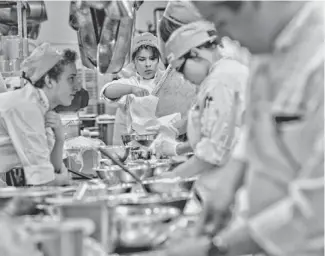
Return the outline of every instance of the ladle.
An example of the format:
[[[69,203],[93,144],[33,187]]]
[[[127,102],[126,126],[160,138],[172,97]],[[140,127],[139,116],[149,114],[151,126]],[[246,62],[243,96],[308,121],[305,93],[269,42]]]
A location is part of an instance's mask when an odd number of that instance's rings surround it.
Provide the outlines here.
[[[114,157],[110,152],[106,151],[104,147],[99,147],[99,151],[106,156],[115,164],[119,166],[122,170],[126,172],[133,177],[133,178],[143,189],[146,193],[149,193],[145,186],[143,184],[141,180],[129,170],[128,169],[123,163]]]

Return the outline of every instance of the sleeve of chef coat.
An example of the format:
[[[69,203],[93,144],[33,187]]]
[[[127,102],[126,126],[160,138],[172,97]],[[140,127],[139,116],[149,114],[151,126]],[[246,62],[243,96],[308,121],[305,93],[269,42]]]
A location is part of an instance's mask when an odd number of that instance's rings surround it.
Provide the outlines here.
[[[288,189],[288,196],[275,204],[270,206],[266,209],[249,220],[249,227],[253,238],[264,250],[273,255],[298,255],[297,252],[301,255],[311,255],[306,252],[319,252],[314,255],[322,255],[324,247],[324,133],[319,138],[317,147],[311,157],[302,168],[299,177],[291,183]]]
[[[200,141],[196,146],[195,153],[197,157],[209,163],[221,166],[228,160],[239,137],[240,129],[239,115],[241,115],[242,111],[240,104],[243,94],[241,91],[242,84],[246,82],[248,78],[248,68],[237,62],[229,60],[224,60],[228,70],[224,70],[219,66],[214,68],[204,82],[202,86],[206,86],[207,93],[204,97],[203,110],[201,120],[201,132],[203,135]],[[234,105],[235,101],[235,94],[237,94],[237,103],[236,110]],[[235,69],[237,72],[229,72],[229,66]],[[236,111],[235,116],[235,122],[233,122],[233,111]]]
[[[108,98],[104,95],[105,90],[110,86],[116,84],[126,84],[133,85],[133,77],[129,78],[124,78],[113,81],[108,83],[104,85],[100,92],[100,98],[105,100],[110,103],[113,102],[118,102],[120,106],[120,107],[124,107],[126,104],[127,99],[127,95],[123,96],[120,98],[119,98],[112,100]]]
[[[47,183],[55,179],[54,168],[50,161],[50,152],[46,135],[43,114],[37,106],[29,103],[22,103],[22,104],[3,113],[3,120],[14,147],[18,155],[23,166],[27,182],[30,185],[39,185]]]

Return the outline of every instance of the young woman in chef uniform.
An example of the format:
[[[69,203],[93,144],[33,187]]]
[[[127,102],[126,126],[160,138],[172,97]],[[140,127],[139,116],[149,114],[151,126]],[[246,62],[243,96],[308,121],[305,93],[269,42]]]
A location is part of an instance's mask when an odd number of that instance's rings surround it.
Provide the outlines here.
[[[161,75],[161,73],[158,69],[160,54],[157,38],[152,33],[144,33],[139,35],[135,36],[131,53],[133,63],[135,67],[137,74],[129,78],[123,78],[106,84],[102,89],[100,95],[109,102],[114,101],[118,101],[119,105],[116,115],[114,130],[113,143],[115,145],[121,145],[122,143],[121,135],[128,133],[128,117],[127,110],[128,112],[127,104],[129,95],[133,95],[137,97],[141,97],[148,96],[153,90]]]
[[[216,166],[221,166],[226,163],[238,139],[244,107],[244,94],[249,72],[246,61],[249,53],[238,51],[239,46],[227,38],[220,40],[217,35],[214,25],[205,21],[198,21],[182,26],[173,33],[166,44],[166,55],[168,60],[176,70],[183,74],[185,78],[200,86],[196,104],[189,112],[187,134],[191,145],[194,151],[195,156],[174,170],[171,176],[181,176],[186,177],[195,175],[207,170],[211,169]],[[235,55],[240,52],[242,55]],[[223,48],[220,43],[224,44]]]
[[[43,185],[45,184],[56,185],[66,184],[69,179],[62,161],[64,138],[63,129],[59,115],[52,110],[59,105],[69,106],[79,88],[76,78],[77,73],[75,61],[76,61],[76,52],[69,50],[61,52],[52,47],[48,44],[44,43],[35,49],[22,65],[23,76],[27,82],[23,88],[18,90],[2,93],[0,95],[0,173],[6,173],[6,180],[9,185],[19,186],[34,185]]]

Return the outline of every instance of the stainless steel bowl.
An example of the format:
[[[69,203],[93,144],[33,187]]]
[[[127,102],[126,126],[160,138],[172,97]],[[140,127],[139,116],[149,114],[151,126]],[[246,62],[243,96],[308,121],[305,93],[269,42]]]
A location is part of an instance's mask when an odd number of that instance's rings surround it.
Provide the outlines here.
[[[168,178],[154,177],[144,180],[143,183],[144,187],[146,188],[148,192],[153,193],[165,193],[169,194],[175,192],[190,192],[194,184],[198,177],[182,178],[178,177],[174,178]]]
[[[122,182],[125,183],[133,182],[135,181],[133,177],[116,165],[110,165],[112,166],[107,166],[104,168],[96,168],[94,169],[99,177],[103,180],[110,183],[111,184],[117,184]],[[143,179],[148,178],[153,176],[153,169],[149,167],[151,166],[149,164],[143,163],[128,163],[126,166],[130,171],[140,179],[142,180]]]
[[[126,164],[126,167],[141,180],[150,178],[156,176],[160,175],[165,172],[169,170],[171,164],[169,160],[134,160],[136,161],[131,161]],[[101,168],[96,168],[94,169],[99,177],[105,182],[109,184],[127,183],[134,182],[134,178],[127,173],[122,170],[119,166],[115,165],[108,165],[106,164],[101,166]]]
[[[153,207],[158,205],[163,206],[174,207],[179,209],[182,213],[188,201],[193,198],[193,194],[189,192],[174,192],[167,194],[154,194],[136,193],[113,195],[107,197],[108,200],[117,205],[136,205],[149,206]]]
[[[128,247],[134,248],[141,247],[153,247],[165,241],[168,236],[168,228],[173,225],[173,221],[180,215],[180,211],[174,207],[160,206],[150,206],[135,205],[131,206],[121,206],[116,209],[118,225],[117,225],[119,246]]]
[[[149,133],[147,134],[127,134],[121,135],[122,140],[124,144],[124,145],[128,145],[131,141],[135,141],[137,142],[143,146],[149,147],[156,138],[158,134],[156,133]]]

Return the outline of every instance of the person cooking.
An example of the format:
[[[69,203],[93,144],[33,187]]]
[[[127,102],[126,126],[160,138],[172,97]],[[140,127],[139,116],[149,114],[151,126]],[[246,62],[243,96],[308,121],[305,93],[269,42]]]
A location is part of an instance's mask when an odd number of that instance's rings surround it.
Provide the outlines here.
[[[170,176],[190,177],[211,169],[215,166],[221,166],[225,164],[229,158],[238,138],[244,106],[244,92],[246,85],[249,72],[248,67],[240,62],[238,56],[228,54],[229,57],[222,57],[221,52],[223,48],[219,46],[220,40],[213,24],[205,21],[198,21],[182,26],[173,33],[166,44],[166,50],[167,58],[174,68],[184,75],[184,77],[193,83],[200,86],[196,104],[189,113],[187,134],[190,144],[194,151],[195,155],[185,163],[174,169],[172,173],[168,174]],[[230,44],[229,40],[222,40],[225,44]],[[232,52],[236,53],[237,49],[235,45]]]
[[[52,110],[59,105],[69,106],[80,86],[76,83],[76,52],[69,50],[61,52],[52,47],[49,44],[45,43],[36,48],[28,58],[23,62],[22,66],[23,76],[28,83],[21,89],[0,94],[0,163],[1,161],[0,173],[6,173],[6,178],[9,185],[21,186],[30,185],[57,185],[66,184],[68,177],[65,168],[62,168],[62,159],[64,139],[63,129],[59,115]],[[54,140],[50,137],[52,132],[56,140]],[[51,133],[48,128],[52,129]]]
[[[158,24],[158,35],[160,51],[163,55],[162,59],[164,59],[168,63],[165,52],[165,44],[172,33],[174,31],[181,26],[195,21],[202,20],[202,18],[196,8],[188,1],[168,1],[166,8]],[[186,135],[183,141],[169,137],[167,137],[162,134],[158,135],[156,140],[152,143],[151,149],[157,157],[161,156],[166,157],[180,155],[194,152],[190,144],[187,139],[186,128],[187,130],[187,111],[182,119],[182,120],[174,124],[177,129]],[[173,68],[169,75],[169,83],[175,83],[175,87],[181,84],[181,88],[192,88],[196,91],[195,85],[188,80],[184,79],[183,75],[178,72]],[[188,111],[195,102],[196,94],[192,99],[188,98],[189,103],[190,101]],[[147,129],[150,131],[160,132],[164,127],[159,127],[154,129]]]
[[[129,95],[133,95],[137,97],[141,97],[148,96],[153,90],[161,75],[161,74],[158,70],[160,55],[157,39],[152,33],[144,33],[136,36],[134,39],[133,47],[131,53],[132,58],[137,74],[129,78],[125,78],[110,82],[103,87],[100,94],[103,98],[109,101],[118,101],[119,105],[116,115],[114,128],[113,143],[115,145],[122,145],[121,135],[128,133],[128,112],[127,104]]]
[[[186,239],[170,247],[164,255],[173,256],[230,255],[234,256],[247,254],[317,256],[324,255],[324,53],[324,14],[324,2],[300,2],[288,1],[280,2],[229,1],[211,2],[196,1],[195,4],[202,14],[220,28],[220,32],[238,41],[256,55],[257,67],[252,77],[248,95],[246,116],[247,120],[247,131],[239,159],[232,159],[229,165],[223,169],[206,176],[207,181],[212,179],[210,199],[206,206],[206,214],[214,217],[214,232],[206,232],[206,222],[202,229],[205,234]],[[219,228],[224,221],[223,216],[228,210],[236,191],[243,184],[247,190],[248,211],[240,226],[230,223],[224,228]]]

